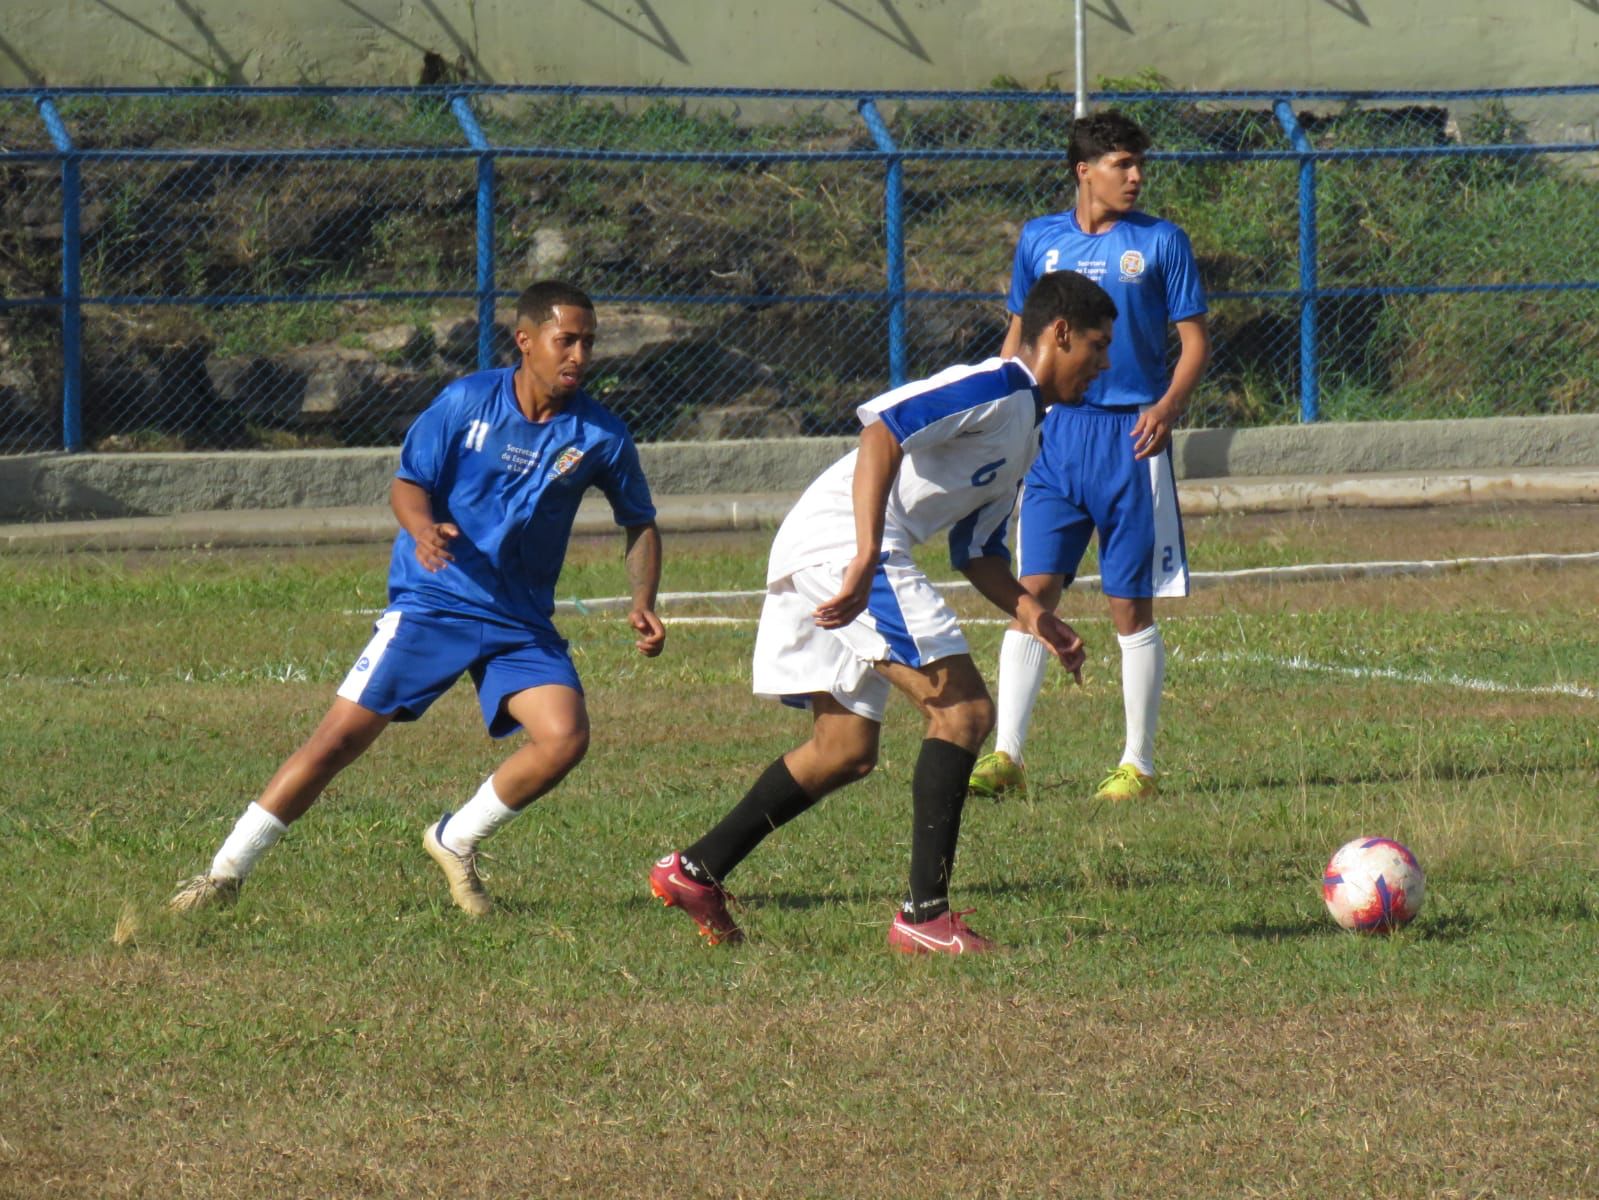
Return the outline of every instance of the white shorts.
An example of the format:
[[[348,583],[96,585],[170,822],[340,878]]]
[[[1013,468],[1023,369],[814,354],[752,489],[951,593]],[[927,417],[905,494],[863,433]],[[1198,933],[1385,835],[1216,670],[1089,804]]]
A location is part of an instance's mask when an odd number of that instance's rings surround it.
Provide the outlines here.
[[[838,594],[844,566],[822,565],[804,568],[768,586],[756,638],[753,668],[754,693],[798,707],[809,707],[809,696],[825,692],[856,714],[881,723],[892,687],[875,668],[879,662],[896,662],[918,668],[969,650],[954,613],[943,597],[908,557],[896,554],[878,566],[867,610],[845,628],[825,630],[816,626],[814,608]]]

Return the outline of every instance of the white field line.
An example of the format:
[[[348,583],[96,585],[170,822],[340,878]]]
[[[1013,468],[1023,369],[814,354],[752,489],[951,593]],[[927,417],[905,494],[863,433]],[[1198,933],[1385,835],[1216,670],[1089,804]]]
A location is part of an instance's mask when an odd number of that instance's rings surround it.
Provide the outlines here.
[[[1284,657],[1223,652],[1218,654],[1201,653],[1184,657],[1191,663],[1238,663],[1279,668],[1283,670],[1332,674],[1354,679],[1368,679],[1399,683],[1449,687],[1488,693],[1518,695],[1556,695],[1599,700],[1599,689],[1568,683],[1523,685],[1447,673],[1401,671],[1393,668],[1350,666],[1317,662],[1300,656]]]
[[[1476,556],[1438,560],[1405,560],[1309,564],[1192,572],[1189,577],[1195,589],[1237,582],[1301,582],[1439,574],[1484,567],[1525,567],[1540,568],[1599,564],[1599,551],[1564,554],[1538,553],[1500,556]],[[765,595],[764,589],[711,591],[664,592],[658,596],[658,607],[665,609],[669,604],[726,600],[758,600]],[[559,599],[555,610],[583,614],[624,610],[632,604],[629,596]],[[1100,575],[1083,575],[1074,580],[1074,589],[1098,592],[1101,582]],[[942,591],[973,590],[967,580],[936,581],[934,586]],[[343,615],[370,616],[381,614],[381,608],[343,610]]]
[[[1191,572],[1190,579],[1196,588],[1236,582],[1296,582],[1449,573],[1473,568],[1514,566],[1545,567],[1599,564],[1599,551],[1567,554],[1538,553],[1502,556],[1479,556],[1450,559],[1327,563]],[[765,590],[743,591],[671,592],[659,595],[660,606],[675,602],[760,599]],[[624,609],[632,603],[628,596],[558,601],[556,609],[581,613]],[[1083,575],[1074,580],[1073,589],[1098,591],[1102,580],[1098,575]],[[936,581],[935,586],[943,591],[970,590],[972,585],[965,580]]]

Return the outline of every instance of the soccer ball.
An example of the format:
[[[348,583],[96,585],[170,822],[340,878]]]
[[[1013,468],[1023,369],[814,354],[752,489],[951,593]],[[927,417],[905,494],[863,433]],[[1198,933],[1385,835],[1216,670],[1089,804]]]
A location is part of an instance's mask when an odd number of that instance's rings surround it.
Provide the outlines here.
[[[1359,838],[1345,844],[1333,855],[1324,872],[1321,889],[1328,911],[1340,927],[1363,932],[1388,932],[1410,922],[1420,910],[1424,896],[1424,876],[1416,857],[1407,847],[1389,838]]]

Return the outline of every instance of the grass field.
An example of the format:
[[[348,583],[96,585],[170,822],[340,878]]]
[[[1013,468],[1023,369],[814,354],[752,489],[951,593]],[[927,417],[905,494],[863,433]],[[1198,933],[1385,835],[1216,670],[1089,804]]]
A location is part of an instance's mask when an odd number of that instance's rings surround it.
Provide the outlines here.
[[[1030,748],[1031,796],[968,806],[955,899],[1013,952],[986,960],[904,960],[883,946],[908,859],[908,777],[920,731],[907,704],[891,709],[879,772],[769,840],[733,877],[750,943],[708,951],[683,917],[648,900],[650,860],[702,832],[769,760],[803,736],[803,718],[747,694],[751,624],[677,624],[663,659],[639,661],[617,616],[565,615],[596,724],[591,757],[563,787],[489,845],[497,914],[474,924],[455,911],[418,843],[423,824],[466,797],[500,757],[461,687],[419,724],[392,729],[260,866],[235,910],[178,921],[160,907],[178,879],[203,867],[236,815],[324,709],[383,599],[383,547],[294,552],[0,559],[0,881],[10,917],[0,929],[0,1196],[1303,1196],[1599,1196],[1599,568],[1481,569],[1421,578],[1212,586],[1161,610],[1169,656],[1159,803],[1107,808],[1085,798],[1121,749],[1115,641],[1097,595],[1071,595],[1065,612],[1092,645],[1084,688],[1047,684]],[[1195,568],[1599,549],[1599,506],[1211,518],[1189,528]],[[1325,918],[1316,884],[1330,851],[1363,833],[1403,839],[1428,867],[1428,904],[1417,924],[1386,940],[1342,934]],[[667,538],[669,590],[753,588],[761,578],[763,537]],[[575,545],[562,597],[622,592],[619,539]],[[667,616],[754,617],[753,603],[679,604]],[[992,673],[1000,627],[972,624],[979,662]]]

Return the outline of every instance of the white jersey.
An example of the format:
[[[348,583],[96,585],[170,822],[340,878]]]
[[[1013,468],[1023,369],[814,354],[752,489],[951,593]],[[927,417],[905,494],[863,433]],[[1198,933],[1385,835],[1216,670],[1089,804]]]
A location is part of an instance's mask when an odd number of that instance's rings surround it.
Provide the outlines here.
[[[863,427],[882,421],[905,452],[886,504],[883,549],[885,555],[908,560],[910,549],[947,528],[952,562],[958,569],[977,556],[1010,557],[1005,535],[1019,484],[1038,452],[1042,405],[1034,377],[1019,361],[993,358],[978,364],[954,366],[924,380],[909,383],[878,396],[856,409]],[[839,460],[815,479],[782,523],[772,546],[767,576],[769,585],[809,566],[850,560],[857,550],[852,491],[858,448]]]

